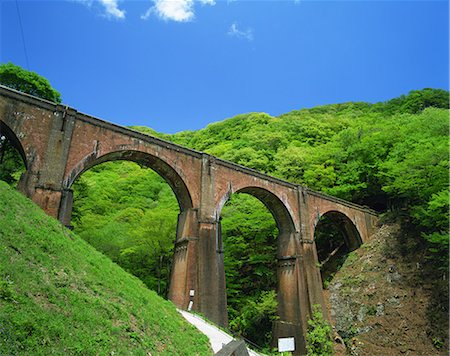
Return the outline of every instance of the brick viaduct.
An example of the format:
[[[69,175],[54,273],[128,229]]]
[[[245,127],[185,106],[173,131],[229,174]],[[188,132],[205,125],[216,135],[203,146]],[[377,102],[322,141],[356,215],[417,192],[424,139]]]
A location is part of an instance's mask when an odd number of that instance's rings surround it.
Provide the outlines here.
[[[220,211],[232,193],[239,192],[251,194],[265,204],[275,218],[279,231],[277,253],[278,299],[279,319],[274,326],[274,337],[295,337],[297,354],[305,353],[305,331],[313,303],[323,305],[322,286],[314,237],[314,229],[320,217],[328,213],[341,216],[342,226],[356,246],[366,241],[373,232],[376,220],[375,214],[367,209],[258,172],[254,170],[101,120],[78,112],[72,108],[52,103],[0,86],[0,135],[8,137],[22,155],[27,169],[19,183],[19,189],[52,216],[59,219],[65,226],[70,226],[73,195],[70,187],[82,173],[99,163],[115,160],[129,160],[145,165],[159,173],[169,184],[177,197],[180,209],[170,287],[169,297],[177,307],[186,309],[192,299],[194,309],[221,325],[227,325],[226,288],[220,225]]]

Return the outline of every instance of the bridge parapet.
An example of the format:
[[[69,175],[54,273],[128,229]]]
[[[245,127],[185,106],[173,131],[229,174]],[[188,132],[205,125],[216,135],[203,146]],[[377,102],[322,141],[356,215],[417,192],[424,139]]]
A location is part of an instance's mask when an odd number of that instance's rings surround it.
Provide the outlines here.
[[[378,216],[378,213],[374,210],[366,206],[364,206],[336,197],[317,191],[316,191],[304,186],[302,186],[303,188],[308,194],[316,196],[326,200],[332,201],[338,204],[340,204],[349,207],[353,209],[360,210],[375,216]]]

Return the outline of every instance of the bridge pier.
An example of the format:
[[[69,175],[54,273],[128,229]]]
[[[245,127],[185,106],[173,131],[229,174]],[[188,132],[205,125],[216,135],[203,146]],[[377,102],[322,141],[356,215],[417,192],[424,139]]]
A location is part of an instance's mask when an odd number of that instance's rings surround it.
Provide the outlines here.
[[[221,234],[219,221],[198,222],[198,210],[190,209],[179,214],[177,236],[173,261],[169,294],[168,298],[180,309],[186,309],[190,308],[205,315],[209,319],[222,326],[227,326],[228,322],[226,298],[225,275],[223,263],[223,251],[221,251]]]
[[[71,218],[73,203],[73,191],[70,189],[62,189],[60,190],[52,188],[39,186],[33,187],[23,184],[21,179],[18,185],[18,190],[20,191],[38,205],[49,215],[57,219],[68,228],[72,230]]]
[[[199,222],[199,254],[198,258],[199,264],[199,296],[201,300],[199,311],[209,319],[224,327],[228,326],[228,320],[224,261],[224,256],[222,248],[220,221]]]
[[[323,315],[326,315],[325,303],[323,298],[322,281],[319,267],[318,266],[318,259],[316,247],[314,240],[314,226],[312,226],[310,219],[310,212],[308,191],[303,187],[299,186],[297,187],[298,195],[300,222],[300,234],[303,268],[307,286],[306,291],[308,298],[308,307],[304,310],[308,313],[307,320],[309,319],[311,314],[313,305],[320,305],[323,311]]]
[[[197,271],[198,241],[198,233],[197,210],[193,209],[189,209],[181,212],[178,217],[177,233],[175,245],[170,284],[170,288],[168,297],[178,308],[187,310],[191,301],[193,310],[197,310],[199,304]]]
[[[279,338],[295,337],[295,354],[301,355],[306,354],[306,346],[305,333],[307,326],[307,312],[308,308],[307,289],[303,265],[301,246],[299,240],[299,233],[291,231],[282,231],[278,237],[277,268],[278,290],[277,288],[278,311],[279,320],[276,321],[273,326],[273,333],[272,346],[277,347]]]
[[[295,337],[295,354],[306,354],[306,341],[304,335],[306,329],[303,327],[303,307],[300,300],[305,291],[304,284],[302,280],[300,258],[296,256],[283,256],[278,258],[278,289],[277,293],[278,305],[278,315],[280,319],[274,322],[273,329],[273,347],[277,347],[279,338]]]

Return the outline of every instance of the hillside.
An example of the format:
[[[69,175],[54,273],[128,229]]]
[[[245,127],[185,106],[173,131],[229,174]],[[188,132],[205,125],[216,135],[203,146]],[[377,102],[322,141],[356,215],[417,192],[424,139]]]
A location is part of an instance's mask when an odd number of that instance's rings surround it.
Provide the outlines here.
[[[157,296],[155,292],[148,290],[140,280],[128,274],[76,235],[65,228],[5,183],[0,181],[0,355],[23,354],[61,354],[148,355],[153,354],[206,355],[211,353],[207,339],[181,317],[172,304]]]
[[[373,236],[371,241],[349,255],[342,267],[324,292],[328,303],[328,311],[333,325],[336,355],[443,355],[447,355],[448,339],[448,315],[441,310],[449,302],[445,293],[436,299],[436,293],[444,292],[446,283],[445,274],[435,275],[434,280],[430,281],[430,272],[423,266],[421,254],[408,251],[399,242],[403,233],[397,223],[387,223]]]

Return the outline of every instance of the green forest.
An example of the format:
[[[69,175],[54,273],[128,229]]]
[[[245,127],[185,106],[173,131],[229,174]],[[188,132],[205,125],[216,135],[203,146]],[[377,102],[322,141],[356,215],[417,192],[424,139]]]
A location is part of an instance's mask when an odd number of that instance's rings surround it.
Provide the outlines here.
[[[262,113],[247,113],[212,124],[201,130],[164,134],[145,127],[132,126],[133,129],[235,162],[279,178],[375,209],[386,219],[397,219],[402,225],[405,249],[412,249],[424,255],[424,262],[437,273],[446,274],[448,266],[448,244],[449,94],[446,90],[426,88],[381,103],[351,102],[297,110],[275,117]],[[91,168],[74,183],[74,206],[72,222],[76,233],[129,272],[138,277],[151,289],[164,297],[167,293],[179,206],[171,188],[156,172],[132,162],[107,162]],[[261,202],[249,195],[234,194],[221,212],[230,330],[266,348],[270,342],[271,324],[276,318],[276,240],[278,231],[273,217]],[[18,178],[17,160],[9,150],[2,149],[0,178],[14,185]],[[4,138],[0,147],[8,147]]]

